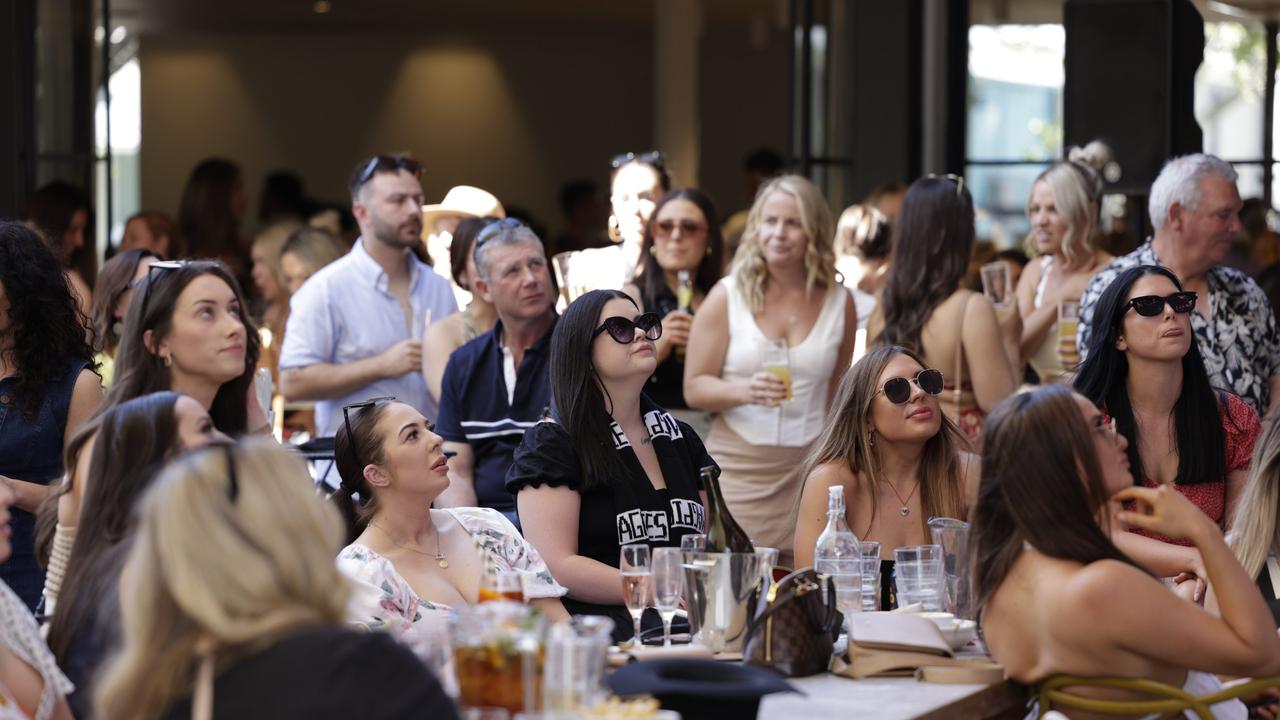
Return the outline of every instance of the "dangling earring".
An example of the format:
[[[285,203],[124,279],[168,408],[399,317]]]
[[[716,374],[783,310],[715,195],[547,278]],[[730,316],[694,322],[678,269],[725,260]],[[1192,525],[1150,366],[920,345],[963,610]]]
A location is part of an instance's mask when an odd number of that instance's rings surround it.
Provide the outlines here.
[[[123,321],[118,320],[113,323],[111,329],[112,333],[118,338],[122,335],[123,329]]]
[[[868,443],[870,447],[875,447],[875,433],[874,429],[870,429],[868,433]]]
[[[620,242],[622,238],[619,227],[619,222],[616,215],[610,214],[608,224],[608,237],[614,242]]]
[[[649,254],[652,256],[656,258],[656,247],[652,245],[651,245],[649,249]]]
[[[166,368],[171,368],[173,363],[171,355],[163,355],[162,358],[163,363]]]

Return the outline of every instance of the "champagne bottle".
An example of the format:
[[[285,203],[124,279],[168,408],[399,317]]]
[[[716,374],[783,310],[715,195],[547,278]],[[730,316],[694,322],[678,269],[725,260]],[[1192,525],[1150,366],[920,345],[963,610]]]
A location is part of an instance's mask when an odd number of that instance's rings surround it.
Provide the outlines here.
[[[755,552],[751,540],[733,518],[721,493],[718,480],[720,473],[718,466],[712,465],[701,468],[700,472],[703,484],[708,500],[706,523],[707,552],[718,553],[727,552],[751,554]]]
[[[693,285],[690,272],[686,270],[680,270],[677,274],[677,292],[676,290],[678,310],[684,312],[692,314]],[[683,362],[685,357],[686,349],[683,345],[675,348],[675,354],[678,360]]]

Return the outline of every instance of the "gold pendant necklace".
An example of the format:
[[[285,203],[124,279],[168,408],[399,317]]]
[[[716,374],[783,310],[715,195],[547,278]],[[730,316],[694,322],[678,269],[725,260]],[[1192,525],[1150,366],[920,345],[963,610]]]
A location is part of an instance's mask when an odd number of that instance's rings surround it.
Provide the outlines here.
[[[440,543],[438,529],[433,527],[433,533],[435,537],[436,551],[433,553],[424,551],[411,546],[402,544],[394,539],[392,535],[383,528],[375,524],[371,523],[369,524],[380,531],[396,546],[409,551],[434,558],[440,568],[445,569],[449,568],[449,563],[446,557],[440,550]]]
[[[919,486],[920,482],[918,478],[910,493],[904,501],[901,495],[892,484],[885,480],[880,481],[889,487],[901,504],[900,513],[901,517],[907,517],[910,511],[908,505],[911,499],[914,495]]]

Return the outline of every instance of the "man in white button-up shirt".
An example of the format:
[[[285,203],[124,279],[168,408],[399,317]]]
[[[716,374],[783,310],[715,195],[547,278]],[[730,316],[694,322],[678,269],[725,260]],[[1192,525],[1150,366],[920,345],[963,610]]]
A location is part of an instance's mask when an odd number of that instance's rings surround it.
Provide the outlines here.
[[[360,165],[351,183],[353,212],[362,234],[348,254],[317,272],[293,296],[280,359],[282,393],[288,401],[316,400],[316,429],[321,436],[333,435],[342,424],[341,406],[379,396],[394,396],[433,419],[437,408],[426,388],[421,365],[421,340],[427,318],[440,319],[458,310],[449,282],[416,258],[411,249],[421,241],[423,193],[420,182],[421,165],[410,157],[377,155]]]

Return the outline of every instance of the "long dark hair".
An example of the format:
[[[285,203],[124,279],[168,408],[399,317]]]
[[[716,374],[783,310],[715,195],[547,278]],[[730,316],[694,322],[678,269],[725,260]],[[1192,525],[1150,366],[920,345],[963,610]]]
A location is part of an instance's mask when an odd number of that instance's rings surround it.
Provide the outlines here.
[[[86,221],[91,210],[88,197],[83,191],[66,181],[56,180],[37,189],[30,197],[23,217],[39,230],[54,249],[60,264],[69,264],[72,258],[66,247],[64,238],[77,211],[86,211]]]
[[[330,496],[340,511],[346,524],[348,535],[348,543],[354,542],[364,530],[377,510],[376,499],[363,473],[364,467],[370,464],[380,464],[385,460],[384,439],[377,432],[377,426],[392,401],[378,401],[370,406],[352,409],[348,415],[352,435],[348,436],[345,425],[339,427],[334,436],[335,463],[341,479],[339,488]],[[355,497],[358,493],[359,502]]]
[[[190,254],[196,257],[215,257],[223,255],[240,255],[244,253],[238,219],[233,212],[232,199],[241,178],[240,168],[230,160],[210,158],[199,163],[193,170],[182,193],[178,218],[180,232],[187,243]]]
[[[89,333],[88,321],[80,310],[65,275],[61,262],[37,232],[19,223],[0,221],[0,282],[9,305],[7,315],[10,326],[7,333],[10,347],[4,360],[17,370],[18,377],[13,392],[26,417],[34,417],[42,403],[47,387],[81,362],[94,369],[93,352],[87,340]]]
[[[94,337],[93,348],[96,352],[113,353],[121,340],[116,325],[118,321],[114,314],[115,308],[123,294],[128,290],[140,262],[147,257],[158,258],[155,252],[145,248],[135,248],[119,252],[102,266],[98,276],[91,313],[91,319]]]
[[[676,200],[686,200],[697,206],[703,215],[707,228],[707,253],[702,258],[693,279],[694,287],[707,294],[720,278],[722,273],[724,243],[715,207],[711,199],[695,187],[667,192],[655,206],[645,227],[636,280],[647,308],[651,309],[652,301],[666,289],[666,276],[652,250],[654,241],[653,231],[660,211],[669,202]]]
[[[451,275],[455,282],[464,289],[470,291],[474,278],[467,277],[465,285],[458,280],[466,274],[467,263],[479,233],[490,223],[500,219],[495,217],[487,217],[473,218],[469,217],[461,220],[456,227],[452,236],[450,250],[450,265]]]
[[[168,460],[178,453],[178,426],[175,411],[179,393],[164,391],[138,397],[111,408],[81,430],[73,441],[77,454],[91,437],[95,440],[88,473],[89,479],[82,503],[79,523],[49,630],[48,644],[59,664],[64,665],[76,637],[99,607],[110,583],[117,581],[134,521],[133,508]]]
[[[152,392],[172,389],[172,375],[159,356],[147,349],[143,339],[147,329],[152,331],[154,344],[158,345],[170,333],[177,298],[190,282],[201,275],[212,275],[224,281],[232,290],[239,304],[239,317],[246,329],[245,369],[242,374],[224,383],[217,392],[209,412],[216,428],[230,435],[239,435],[248,431],[246,398],[261,351],[260,339],[243,294],[237,281],[221,262],[204,260],[190,262],[180,267],[161,271],[153,270],[146,281],[135,290],[137,294],[127,313],[116,359],[116,376],[107,397],[107,407]]]
[[[610,414],[614,403],[605,390],[592,360],[593,332],[597,326],[601,310],[609,300],[620,299],[635,304],[629,296],[618,290],[594,290],[581,296],[571,303],[558,321],[551,337],[550,352],[550,379],[553,408],[559,422],[573,440],[579,458],[583,490],[588,489],[598,482],[607,482],[628,472],[614,448]]]
[[[1124,270],[1107,287],[1095,306],[1090,340],[1086,358],[1077,372],[1074,387],[1114,418],[1119,432],[1129,441],[1127,453],[1135,483],[1141,485],[1146,475],[1141,459],[1140,440],[1127,385],[1129,366],[1127,355],[1116,348],[1127,309],[1130,289],[1139,278],[1148,275],[1158,275],[1169,279],[1180,292],[1184,289],[1176,275],[1162,267],[1143,265]],[[1174,484],[1185,485],[1222,481],[1226,474],[1225,443],[1220,398],[1212,387],[1196,340],[1192,336],[1189,350],[1182,358],[1183,379],[1181,388],[1168,388],[1167,392],[1179,394],[1173,410],[1178,469]]]
[[[980,486],[977,503],[971,515],[975,605],[980,612],[1000,586],[1027,543],[1049,557],[1087,564],[1108,558],[1139,567],[1114,545],[1098,521],[1108,499],[1090,427],[1083,421],[1070,389],[1062,385],[1046,385],[1030,392],[1009,397],[996,406],[986,419],[983,434]]]
[[[898,345],[922,352],[921,331],[936,307],[956,291],[967,272],[974,243],[974,215],[972,199],[967,189],[952,178],[925,178],[916,180],[907,191],[897,220],[894,224],[889,275],[883,291],[883,329],[876,340],[877,344]]]

